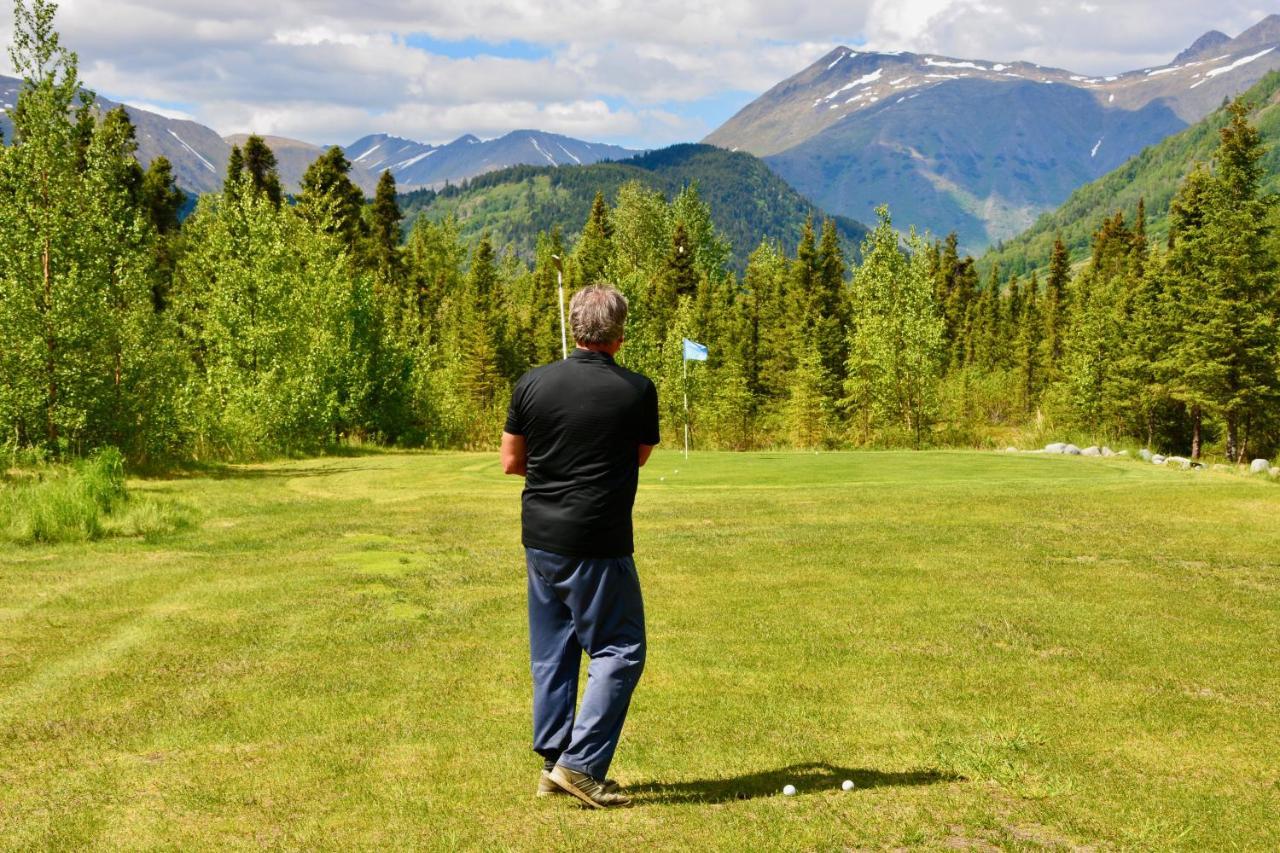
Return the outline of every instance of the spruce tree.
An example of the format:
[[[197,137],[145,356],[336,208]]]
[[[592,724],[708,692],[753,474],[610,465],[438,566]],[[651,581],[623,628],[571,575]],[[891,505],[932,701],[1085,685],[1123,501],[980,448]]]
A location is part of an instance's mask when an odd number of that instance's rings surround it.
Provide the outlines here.
[[[245,164],[241,148],[237,145],[233,145],[229,156],[227,169],[224,181],[224,192],[230,196],[235,196],[240,192],[244,179]]]
[[[395,177],[389,169],[380,175],[370,213],[369,244],[370,261],[379,282],[389,291],[398,291],[402,272],[401,245],[401,224],[403,217],[397,199]]]
[[[1064,351],[1063,342],[1066,330],[1068,290],[1071,272],[1069,257],[1065,243],[1059,236],[1055,240],[1051,256],[1049,272],[1045,285],[1045,296],[1042,314],[1044,325],[1044,365],[1051,378],[1058,375]]]
[[[363,194],[349,177],[351,165],[340,147],[332,146],[307,168],[302,179],[297,208],[297,213],[315,229],[338,238],[346,248],[355,250],[363,232],[362,216]]]
[[[274,206],[280,207],[283,195],[277,170],[278,162],[276,155],[261,136],[251,134],[246,141],[243,153],[244,170],[248,178],[250,189],[255,193],[263,193]]]
[[[612,253],[612,227],[609,221],[608,207],[601,192],[596,192],[591,211],[574,253],[575,269],[575,285],[579,287],[598,283],[605,280]]]

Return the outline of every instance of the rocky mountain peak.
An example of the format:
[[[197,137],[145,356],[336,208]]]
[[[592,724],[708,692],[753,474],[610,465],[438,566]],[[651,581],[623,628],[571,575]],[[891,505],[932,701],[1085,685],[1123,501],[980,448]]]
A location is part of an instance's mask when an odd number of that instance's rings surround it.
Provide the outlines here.
[[[1190,46],[1175,57],[1171,65],[1178,65],[1214,50],[1231,41],[1231,38],[1224,33],[1216,30],[1211,30],[1200,37]]]

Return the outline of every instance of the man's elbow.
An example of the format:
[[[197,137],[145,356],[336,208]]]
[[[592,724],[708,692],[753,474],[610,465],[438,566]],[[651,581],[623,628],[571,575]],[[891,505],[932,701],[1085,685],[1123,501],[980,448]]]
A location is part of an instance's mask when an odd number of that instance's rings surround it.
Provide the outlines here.
[[[503,457],[502,462],[502,466],[504,474],[509,475],[519,475],[523,476],[526,472],[524,460],[513,458]]]

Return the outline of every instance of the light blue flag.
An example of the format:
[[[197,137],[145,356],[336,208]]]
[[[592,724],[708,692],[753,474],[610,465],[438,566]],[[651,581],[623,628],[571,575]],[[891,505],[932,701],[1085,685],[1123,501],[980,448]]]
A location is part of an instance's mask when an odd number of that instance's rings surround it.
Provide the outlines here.
[[[708,358],[708,348],[704,345],[685,338],[683,341],[683,358],[687,361],[706,361]]]

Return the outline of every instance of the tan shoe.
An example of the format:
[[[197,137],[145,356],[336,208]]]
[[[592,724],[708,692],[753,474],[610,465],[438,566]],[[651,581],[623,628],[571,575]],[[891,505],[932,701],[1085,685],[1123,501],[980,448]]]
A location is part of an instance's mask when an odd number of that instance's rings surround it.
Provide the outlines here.
[[[548,771],[543,770],[540,775],[536,796],[540,797],[553,796],[566,796],[570,793],[558,785],[552,780]],[[620,787],[616,780],[606,778],[602,787],[605,792],[616,793]]]
[[[616,783],[611,780],[599,780],[587,774],[572,770],[557,764],[547,776],[549,780],[565,792],[574,796],[589,806],[596,809],[629,806],[632,800],[620,792]]]

